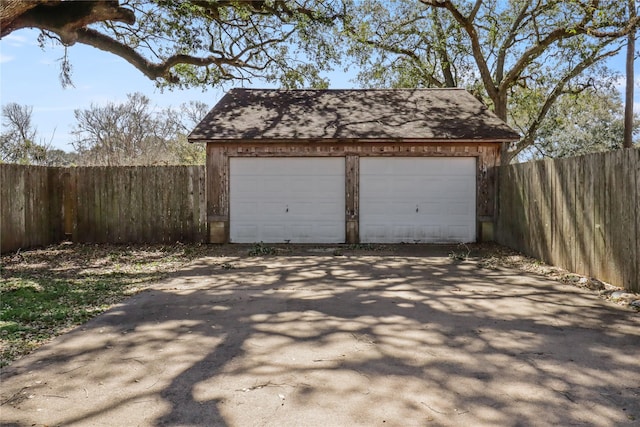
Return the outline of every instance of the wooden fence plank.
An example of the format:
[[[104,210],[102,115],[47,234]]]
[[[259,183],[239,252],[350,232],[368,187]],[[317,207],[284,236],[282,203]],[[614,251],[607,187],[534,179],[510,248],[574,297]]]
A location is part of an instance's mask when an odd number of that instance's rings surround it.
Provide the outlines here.
[[[625,287],[629,289],[635,289],[640,292],[640,261],[640,252],[638,249],[638,240],[640,236],[637,223],[637,219],[640,202],[640,198],[639,185],[637,181],[637,173],[640,168],[640,164],[638,161],[638,152],[627,148],[626,155],[625,171],[628,171],[627,176],[628,181],[627,192],[630,196],[629,203],[629,222],[635,231],[627,234],[630,241],[630,252],[629,261],[631,268],[629,275],[629,280]]]
[[[89,207],[93,201],[88,197],[91,196],[87,193],[86,188],[89,184],[87,175],[86,168],[76,168],[76,197],[77,209],[76,216],[77,232],[74,238],[74,242],[90,242],[88,235],[89,223],[88,225],[89,211]]]
[[[581,198],[583,221],[582,232],[578,236],[579,244],[583,251],[583,256],[582,263],[584,270],[583,274],[590,276],[594,276],[594,263],[595,233],[596,229],[594,220],[595,216],[594,182],[593,175],[594,171],[593,164],[593,160],[594,156],[584,156],[582,159],[581,171],[582,181]]]
[[[632,150],[629,149],[631,165],[630,179],[633,179],[632,184],[632,191],[636,196],[636,202],[633,210],[636,214],[636,233],[635,237],[636,247],[636,256],[635,261],[632,258],[631,262],[637,262],[636,263],[636,273],[635,280],[629,288],[633,291],[640,293],[640,262],[636,261],[640,258],[640,150]]]
[[[623,281],[622,268],[618,261],[621,259],[613,254],[620,249],[620,237],[619,228],[615,226],[621,220],[621,200],[615,193],[620,191],[620,181],[616,169],[621,168],[619,152],[615,152],[606,157],[607,161],[605,169],[607,175],[608,193],[607,201],[608,205],[607,211],[608,217],[606,222],[607,230],[607,252],[603,255],[607,258],[608,268],[608,282],[620,284]]]
[[[620,183],[620,191],[613,191],[620,200],[619,204],[620,208],[620,219],[616,226],[619,230],[620,242],[620,250],[615,252],[619,258],[619,263],[622,268],[622,286],[630,289],[635,283],[637,276],[636,270],[639,258],[636,252],[636,226],[635,215],[637,211],[637,189],[633,169],[631,150],[619,150],[621,167],[615,171]]]
[[[594,192],[594,242],[592,258],[592,276],[604,280],[604,276],[606,269],[605,258],[601,255],[606,253],[606,238],[605,231],[606,209],[606,180],[603,173],[605,157],[593,155],[591,163],[591,169]]]
[[[132,208],[130,212],[132,231],[131,239],[135,241],[146,242],[150,233],[148,230],[150,229],[149,218],[152,213],[152,207],[148,206],[147,200],[149,199],[151,191],[150,188],[145,188],[150,182],[145,174],[146,167],[142,166],[135,166],[136,176],[136,182],[135,203],[132,203]]]
[[[26,246],[25,235],[25,220],[24,216],[25,204],[24,177],[25,168],[18,165],[0,165],[2,172],[2,200],[0,201],[2,210],[2,216],[1,220],[2,224],[1,247],[2,252],[7,252],[14,251]]]

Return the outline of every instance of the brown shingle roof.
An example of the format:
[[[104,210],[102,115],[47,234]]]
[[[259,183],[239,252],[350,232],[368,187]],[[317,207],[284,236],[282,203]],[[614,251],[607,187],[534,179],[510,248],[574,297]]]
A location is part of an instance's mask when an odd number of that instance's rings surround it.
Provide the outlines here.
[[[437,140],[513,141],[519,139],[519,135],[464,89],[445,89],[309,90],[231,89],[197,126],[189,136],[189,141],[303,140]]]

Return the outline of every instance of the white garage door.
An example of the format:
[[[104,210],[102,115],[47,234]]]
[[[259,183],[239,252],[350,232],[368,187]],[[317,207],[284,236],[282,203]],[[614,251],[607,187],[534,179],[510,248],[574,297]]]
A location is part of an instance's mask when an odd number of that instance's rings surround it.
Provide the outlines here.
[[[345,158],[230,158],[230,241],[238,243],[252,243],[256,242],[275,243],[343,243],[345,239]]]
[[[434,242],[470,242],[476,240],[476,158],[441,158],[360,158],[360,240],[365,243]]]

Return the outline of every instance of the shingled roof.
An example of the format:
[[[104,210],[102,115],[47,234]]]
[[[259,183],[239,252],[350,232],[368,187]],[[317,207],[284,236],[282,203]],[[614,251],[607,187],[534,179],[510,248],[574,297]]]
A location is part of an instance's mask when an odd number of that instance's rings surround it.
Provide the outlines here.
[[[188,138],[191,142],[219,142],[317,140],[357,140],[361,141],[390,140],[482,141],[501,142],[515,141],[520,138],[517,133],[468,92],[462,89],[449,88],[443,89],[282,90],[260,89],[231,89],[195,128]]]

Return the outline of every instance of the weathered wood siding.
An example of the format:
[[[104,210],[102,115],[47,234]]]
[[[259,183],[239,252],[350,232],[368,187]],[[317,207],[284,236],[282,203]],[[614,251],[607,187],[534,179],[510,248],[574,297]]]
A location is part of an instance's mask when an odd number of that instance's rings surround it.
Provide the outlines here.
[[[21,248],[46,245],[60,241],[63,235],[62,212],[62,199],[61,190],[58,184],[61,169],[35,166],[0,164],[0,252],[6,252],[15,251]]]
[[[207,227],[205,185],[205,169],[201,166],[98,167],[58,168],[32,167],[17,165],[0,165],[2,211],[1,226],[1,251],[6,252],[59,242],[66,238],[76,242],[95,243],[144,243],[203,242],[207,240]]]
[[[500,143],[448,142],[361,142],[336,143],[324,142],[267,142],[257,143],[249,141],[241,142],[216,142],[207,144],[207,189],[209,196],[207,208],[211,243],[223,243],[229,240],[229,157],[345,157],[346,168],[345,185],[347,243],[354,243],[358,242],[359,200],[359,158],[371,156],[394,157],[475,157],[477,166],[477,199],[476,213],[478,221],[477,230],[481,232],[480,222],[494,223],[497,206],[496,187],[497,168],[500,160]]]
[[[500,207],[497,239],[500,243],[556,266],[638,292],[640,287],[640,149],[627,149],[608,153],[595,154],[572,158],[540,161],[507,166],[503,169],[500,184]]]

